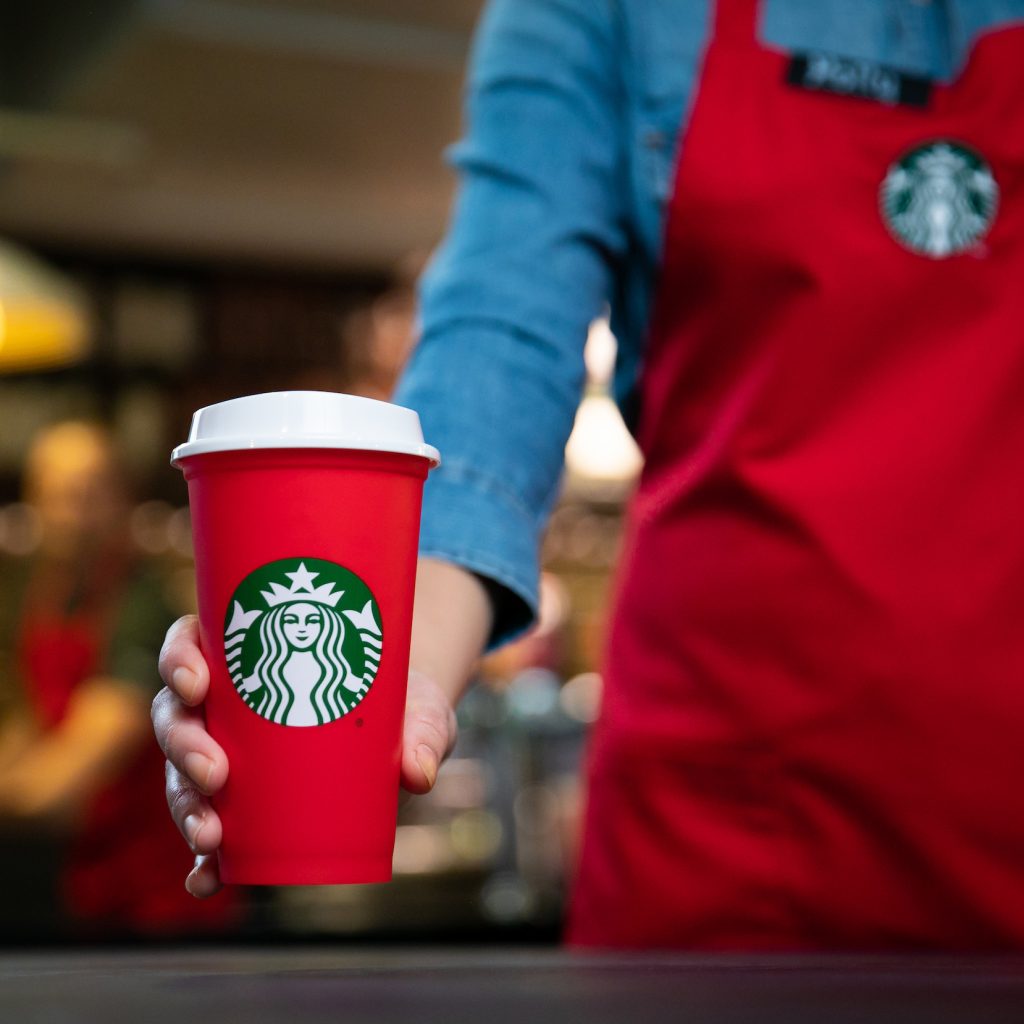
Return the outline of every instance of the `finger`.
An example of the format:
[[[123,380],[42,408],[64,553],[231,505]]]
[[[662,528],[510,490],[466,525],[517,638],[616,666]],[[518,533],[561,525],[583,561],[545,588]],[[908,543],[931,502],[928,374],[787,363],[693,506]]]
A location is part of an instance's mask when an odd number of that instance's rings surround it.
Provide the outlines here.
[[[195,866],[186,879],[185,886],[188,892],[196,898],[205,899],[216,894],[222,887],[219,876],[216,855],[207,855],[196,856]]]
[[[179,619],[168,629],[159,657],[159,672],[165,684],[180,696],[185,703],[193,706],[198,704],[205,698],[209,684],[209,671],[199,645],[198,619],[193,614]]]
[[[434,786],[440,766],[454,744],[456,733],[455,715],[443,692],[433,684],[418,684],[410,675],[410,693],[404,721],[401,775],[403,787],[413,794],[427,793]]]
[[[152,719],[157,740],[167,759],[203,793],[209,795],[218,791],[224,784],[228,775],[227,757],[218,743],[210,736],[200,715],[185,705],[177,695],[165,687],[154,699],[152,707]]]
[[[220,819],[207,798],[197,790],[193,784],[168,761],[166,767],[166,795],[169,808],[173,819],[194,853],[207,854],[215,852],[222,840],[222,827]]]

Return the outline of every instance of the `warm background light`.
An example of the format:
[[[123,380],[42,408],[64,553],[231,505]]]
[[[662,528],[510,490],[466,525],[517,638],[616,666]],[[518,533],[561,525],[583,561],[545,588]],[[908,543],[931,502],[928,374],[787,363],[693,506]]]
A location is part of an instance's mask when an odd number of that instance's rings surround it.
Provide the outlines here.
[[[75,288],[58,273],[24,250],[0,242],[0,372],[8,373],[52,368],[78,361],[87,354],[89,346],[89,322],[83,300]]]
[[[566,447],[566,463],[571,482],[591,482],[628,485],[636,478],[642,465],[641,453],[625,424],[609,391],[615,363],[617,344],[606,319],[594,321],[589,333],[584,354],[588,379],[587,392],[578,410],[573,431]]]

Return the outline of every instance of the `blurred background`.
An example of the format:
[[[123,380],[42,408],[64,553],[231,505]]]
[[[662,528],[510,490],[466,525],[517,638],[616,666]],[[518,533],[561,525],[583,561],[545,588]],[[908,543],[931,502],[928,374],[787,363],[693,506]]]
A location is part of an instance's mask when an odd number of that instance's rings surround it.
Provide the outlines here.
[[[196,407],[249,392],[310,387],[386,398],[415,339],[415,280],[442,232],[454,182],[441,156],[459,132],[462,70],[480,5],[476,0],[42,0],[6,2],[0,4],[0,852],[6,881],[0,935],[5,941],[172,936],[294,936],[555,938],[579,829],[581,757],[600,696],[599,660],[609,571],[617,552],[623,503],[640,460],[607,392],[616,345],[604,322],[594,324],[586,351],[590,385],[568,448],[566,489],[546,540],[543,621],[530,637],[488,659],[460,713],[460,742],[431,796],[403,802],[392,886],[254,890],[195,905],[181,888],[191,858],[169,824],[162,798],[162,767],[147,724],[157,649],[167,623],[193,606],[191,542],[183,481],[166,463]]]

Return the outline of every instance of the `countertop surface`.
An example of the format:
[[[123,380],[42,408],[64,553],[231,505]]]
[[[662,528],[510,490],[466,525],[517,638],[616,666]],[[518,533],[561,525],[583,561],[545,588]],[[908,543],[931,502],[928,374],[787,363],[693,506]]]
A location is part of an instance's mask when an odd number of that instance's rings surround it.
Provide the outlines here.
[[[192,948],[13,951],[0,952],[0,1021],[21,1024],[193,1024],[305,1024],[311,1022],[434,1024],[559,1024],[654,1021],[706,1024],[776,1022],[790,1024],[1001,1022],[1024,1024],[1024,957],[612,955],[583,955],[543,949],[360,948],[317,945],[249,948],[199,947]]]

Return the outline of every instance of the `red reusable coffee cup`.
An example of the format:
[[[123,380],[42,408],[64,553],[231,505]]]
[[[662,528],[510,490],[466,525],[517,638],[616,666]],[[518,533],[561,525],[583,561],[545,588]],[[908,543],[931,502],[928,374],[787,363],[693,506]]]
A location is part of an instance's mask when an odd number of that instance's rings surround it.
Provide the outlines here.
[[[424,443],[417,414],[409,409],[353,396],[316,392],[284,392],[243,397],[196,411],[188,441],[174,450],[172,463],[182,470],[188,484],[195,553],[201,645],[210,669],[211,685],[204,707],[207,727],[229,758],[229,780],[213,802],[224,824],[219,873],[225,883],[277,885],[389,881],[396,823],[400,760],[422,487],[429,469],[440,461],[437,451]]]

